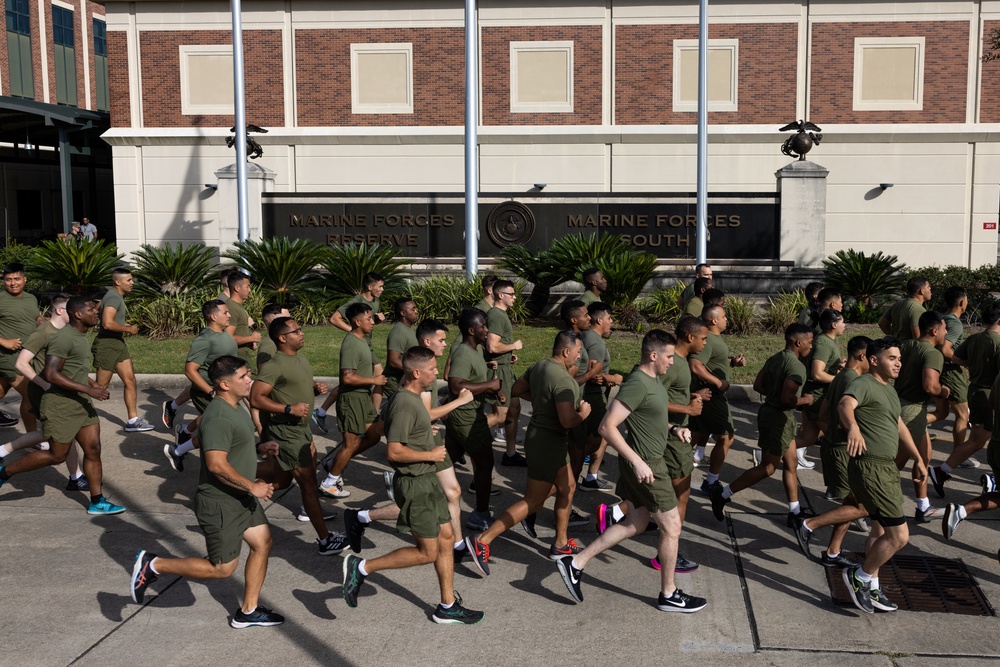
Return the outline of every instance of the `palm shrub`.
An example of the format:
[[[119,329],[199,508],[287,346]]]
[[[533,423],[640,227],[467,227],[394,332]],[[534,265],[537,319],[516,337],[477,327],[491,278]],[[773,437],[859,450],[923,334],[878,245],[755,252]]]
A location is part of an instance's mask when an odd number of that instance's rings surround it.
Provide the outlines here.
[[[599,266],[600,261],[612,257],[631,254],[633,252],[630,246],[618,236],[590,234],[589,235],[575,234],[558,239],[552,243],[548,251],[549,258],[553,263],[553,270],[558,274],[561,283],[572,279],[582,283],[582,273],[590,267]]]
[[[636,305],[641,315],[650,323],[666,323],[676,321],[681,313],[678,303],[679,298],[685,287],[683,281],[677,280],[675,285],[664,288],[658,288],[638,301]]]
[[[216,289],[212,287],[171,295],[162,295],[141,300],[129,308],[129,320],[139,327],[140,333],[152,339],[157,340],[188,335],[196,333],[204,327],[201,311],[202,303],[216,297]]]
[[[416,280],[409,283],[406,293],[415,303],[422,318],[431,318],[446,322],[456,322],[463,308],[474,306],[482,297],[481,281],[477,276],[470,279],[460,275],[433,275],[428,278]],[[514,289],[517,297],[513,306],[507,313],[514,324],[521,324],[526,320],[529,309],[527,301],[523,296],[527,286],[524,280],[514,279]]]
[[[123,255],[118,253],[116,246],[102,239],[94,241],[73,240],[66,242],[59,240],[46,240],[32,252],[26,264],[27,269],[53,286],[75,295],[87,295],[110,284],[112,270],[119,265]]]
[[[593,264],[602,271],[609,285],[601,298],[617,312],[632,307],[648,282],[652,279],[656,265],[656,257],[650,253],[629,251],[625,253],[616,253],[598,260]]]
[[[726,330],[731,334],[739,336],[748,336],[757,329],[757,307],[750,297],[731,294],[726,296],[725,308],[728,325]]]
[[[183,243],[178,242],[175,247],[167,242],[162,248],[143,243],[139,250],[133,252],[136,284],[135,291],[137,296],[175,295],[209,286],[213,279],[210,275],[212,267],[216,263],[217,251],[198,243],[192,243],[185,247]]]
[[[223,257],[232,260],[239,267],[249,273],[265,300],[285,304],[292,293],[299,295],[310,290],[314,284],[317,266],[323,263],[327,258],[326,250],[317,243],[303,239],[289,239],[285,236],[267,239],[242,241],[234,244],[234,248],[224,253]]]
[[[501,249],[497,264],[499,268],[510,272],[531,283],[533,287],[530,295],[524,303],[525,312],[531,316],[538,316],[548,304],[551,293],[551,288],[568,280],[557,269],[555,262],[549,251],[532,252],[525,247],[518,245]]]
[[[838,289],[844,294],[850,296],[867,310],[871,308],[874,301],[883,296],[900,292],[905,282],[906,265],[899,262],[895,255],[884,255],[881,251],[871,255],[852,250],[841,250],[824,260],[826,286]]]
[[[31,256],[35,249],[33,246],[20,244],[12,240],[8,245],[0,249],[0,266],[5,266],[8,264],[19,264],[26,265],[30,263]]]
[[[399,251],[389,246],[379,245],[356,244],[352,243],[325,247],[319,262],[327,273],[319,279],[319,283],[329,298],[340,302],[362,293],[364,276],[369,273],[377,273],[383,276],[385,283],[385,291],[382,300],[388,302],[406,293],[405,274],[404,268],[408,260],[399,258]]]
[[[325,324],[336,307],[336,303],[320,292],[309,291],[302,294],[290,304],[290,312],[299,324],[307,326]]]
[[[776,335],[783,335],[786,328],[791,324],[796,321],[801,311],[808,306],[808,300],[803,290],[797,289],[792,292],[781,291],[777,295],[768,298],[768,303],[761,318],[761,322],[765,330]],[[729,298],[727,295],[727,311],[728,309]]]

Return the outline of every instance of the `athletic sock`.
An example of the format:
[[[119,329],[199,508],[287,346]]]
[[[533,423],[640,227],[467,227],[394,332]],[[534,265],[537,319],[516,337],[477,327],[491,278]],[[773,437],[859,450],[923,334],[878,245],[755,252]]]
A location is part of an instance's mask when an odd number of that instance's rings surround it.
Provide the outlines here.
[[[132,424],[136,423],[139,419],[137,416],[129,419],[128,418],[127,424]]]
[[[194,448],[193,440],[189,439],[175,448],[175,456],[182,456],[193,450]]]
[[[828,550],[826,552],[827,557],[831,559],[837,558],[840,554],[839,550],[837,553],[833,553]]]
[[[454,550],[460,551],[466,549],[466,545],[464,540],[461,540],[454,543]]]
[[[366,571],[365,566],[366,560],[362,560],[358,565],[358,569],[361,575],[366,577],[370,574]]]
[[[185,423],[180,427],[181,432],[186,434],[191,435],[192,432],[189,429],[190,424],[189,423]]]
[[[959,505],[957,511],[958,516],[960,520],[964,520],[968,515],[967,511],[963,505]]]
[[[588,473],[586,476],[585,481],[589,482],[592,481],[596,481],[598,476],[595,474]]]
[[[723,499],[727,500],[731,498],[734,494],[729,485],[726,485],[722,492]]]
[[[371,523],[370,510],[363,510],[358,512],[358,519],[360,523],[365,524]]]
[[[927,511],[930,507],[930,503],[928,498],[924,497],[925,498],[917,498],[916,501],[917,509],[920,511]]]
[[[873,576],[865,572],[862,567],[858,567],[856,571],[856,575],[859,580],[863,582],[870,583],[873,578]]]
[[[619,505],[612,506],[612,516],[616,522],[621,521],[625,516],[624,512],[621,510]]]
[[[169,406],[171,410],[175,411],[179,410],[179,406],[176,401],[177,400],[172,400]]]
[[[879,582],[879,578],[877,577],[872,577],[871,582],[871,586],[870,586],[872,590],[878,590],[880,587]]]
[[[707,484],[711,486],[718,482],[719,475],[714,473],[709,472],[706,476],[706,480]]]
[[[339,475],[335,475],[330,472],[325,479],[322,484],[328,487],[333,486],[341,479]]]
[[[953,470],[951,466],[947,463],[945,462],[946,463],[942,463],[940,467],[942,471],[946,474],[951,474],[952,470]]]
[[[700,460],[704,459],[706,449],[705,446],[698,446],[695,448],[694,457],[696,460]]]
[[[83,472],[82,471],[78,469],[78,470],[70,475],[70,479],[74,481],[79,479],[84,476]]]
[[[153,562],[155,562],[155,557],[154,559],[150,561],[149,566],[150,570],[155,574],[158,575],[160,574],[153,565]]]
[[[326,411],[321,407],[317,408],[316,409],[317,416],[322,417],[326,417],[327,415]]]
[[[796,502],[788,502],[789,510],[792,514],[800,514],[800,504],[797,500]]]
[[[571,561],[571,566],[576,569],[578,570],[582,570],[581,566],[580,568],[574,557]]]
[[[9,445],[5,444],[6,445],[0,445],[0,458],[5,457],[10,455],[14,452]]]
[[[805,530],[809,533],[813,532],[811,528],[808,527],[806,520],[803,520],[800,525],[805,528]],[[831,556],[835,554],[829,554],[829,551],[826,552]]]
[[[451,603],[447,604],[446,604],[442,602],[439,606],[443,609],[449,609],[454,605],[457,600]]]

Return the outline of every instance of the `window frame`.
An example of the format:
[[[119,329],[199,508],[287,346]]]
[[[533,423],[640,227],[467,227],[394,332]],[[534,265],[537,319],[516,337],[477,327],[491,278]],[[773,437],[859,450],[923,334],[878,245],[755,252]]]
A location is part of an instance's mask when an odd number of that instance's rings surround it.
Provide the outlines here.
[[[853,91],[853,111],[923,111],[923,104],[925,69],[925,37],[921,36],[911,37],[855,37]],[[916,47],[916,56],[914,88],[914,100],[865,100],[861,98],[863,84],[864,54],[866,50],[882,48]]]
[[[730,90],[731,94],[729,101],[708,101],[708,112],[735,112],[739,110],[739,38],[724,38],[722,39],[708,39],[708,51],[729,51],[731,66]],[[699,39],[674,39],[673,44],[672,99],[672,110],[676,113],[698,112],[698,103],[697,96],[693,101],[681,99],[681,86],[680,65],[682,53],[693,51],[696,55],[698,51]]]
[[[377,43],[371,42],[364,43],[354,43],[350,45],[351,106],[352,114],[414,114],[413,47],[412,42]],[[358,70],[361,53],[402,54],[406,56],[407,67],[406,84],[406,103],[365,103],[360,100],[360,79]]]
[[[575,43],[571,40],[539,40],[537,41],[513,41],[509,42],[510,56],[510,113],[514,114],[523,113],[573,113],[575,106],[574,91],[575,87],[574,74],[574,59]],[[521,53],[543,51],[551,52],[560,51],[567,53],[566,64],[566,79],[567,85],[565,102],[522,102],[517,98],[518,84],[518,57]]]

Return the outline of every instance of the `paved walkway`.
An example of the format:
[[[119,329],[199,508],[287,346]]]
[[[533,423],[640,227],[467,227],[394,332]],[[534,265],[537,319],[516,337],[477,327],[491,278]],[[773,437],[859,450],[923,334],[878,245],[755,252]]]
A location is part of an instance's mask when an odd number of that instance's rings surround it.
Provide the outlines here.
[[[727,522],[715,522],[706,498],[694,492],[682,541],[683,554],[702,565],[698,572],[677,577],[683,590],[708,598],[709,606],[697,615],[665,614],[654,608],[659,576],[645,564],[656,548],[652,533],[626,543],[590,563],[584,578],[585,603],[573,604],[546,552],[552,532],[552,512],[540,513],[537,542],[517,528],[495,542],[491,577],[481,579],[467,563],[457,568],[455,585],[469,606],[487,612],[484,622],[474,627],[437,626],[429,620],[438,592],[432,567],[377,574],[367,581],[357,609],[349,609],[341,598],[341,557],[319,557],[312,528],[293,517],[300,502],[297,488],[278,494],[267,507],[275,542],[262,601],[289,619],[282,628],[233,630],[226,622],[239,603],[242,578],[207,583],[165,576],[152,586],[143,607],[129,601],[128,578],[137,548],[171,556],[200,556],[205,548],[192,511],[199,466],[195,455],[182,474],[172,471],[162,453],[167,431],[123,434],[124,410],[117,389],[109,401],[101,405],[106,493],[129,510],[118,517],[87,517],[85,494],[64,492],[65,469],[49,469],[16,477],[0,491],[0,523],[2,527],[0,589],[5,608],[0,665],[258,664],[281,661],[293,664],[374,665],[468,664],[473,661],[528,665],[670,663],[768,665],[981,665],[1000,656],[1000,619],[907,612],[870,616],[832,604],[822,567],[805,559],[784,523],[786,511],[779,475],[740,495],[728,507]],[[942,541],[939,523],[912,527],[912,540],[905,552],[963,559],[994,606],[1000,601],[997,526],[1000,513],[977,515],[963,525],[952,543]],[[383,449],[374,449],[371,457],[354,461],[345,473],[352,495],[342,506],[357,507],[386,502],[382,485]],[[749,465],[754,405],[734,404],[740,434],[722,476],[728,482]],[[159,424],[159,404],[180,385],[177,378],[143,378],[139,405],[150,421]],[[523,487],[525,469],[497,468],[495,510],[501,511]],[[407,542],[388,525],[368,529],[363,556],[377,556]],[[819,512],[828,508],[820,472],[802,471],[802,504]],[[949,498],[966,500],[977,493],[979,471],[962,469],[949,486]],[[587,514],[612,495],[578,492],[575,505]],[[584,544],[594,535],[593,524],[570,530]],[[863,548],[863,534],[851,532],[845,545],[849,551]],[[610,455],[603,475],[616,479],[617,459]],[[318,449],[328,451],[336,441],[317,435]],[[937,438],[938,458],[950,436]],[[466,486],[472,475],[462,469],[459,480]],[[696,469],[693,485],[700,485],[703,473]],[[0,439],[12,438],[16,429],[6,429]]]

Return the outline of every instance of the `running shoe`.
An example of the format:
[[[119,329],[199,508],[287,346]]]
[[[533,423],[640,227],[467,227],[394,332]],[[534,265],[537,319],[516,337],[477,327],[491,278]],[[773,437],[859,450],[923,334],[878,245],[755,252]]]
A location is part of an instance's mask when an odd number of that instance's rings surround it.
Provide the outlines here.
[[[47,441],[43,441],[31,447],[37,451],[49,451],[50,447],[50,443]]]
[[[796,451],[797,461],[797,467],[803,469],[808,469],[806,470],[814,469],[816,466],[815,462],[807,460],[805,457],[805,450],[800,449]]]
[[[179,446],[184,443],[191,439],[192,435],[184,429],[185,424],[178,424],[175,430],[175,445]]]
[[[942,532],[945,539],[948,540],[953,536],[956,529],[963,520],[958,513],[959,505],[950,502],[944,512],[942,523]]]
[[[870,582],[863,582],[856,576],[861,566],[854,566],[854,567],[843,570],[842,576],[850,594],[852,602],[857,608],[866,613],[870,614],[874,613],[874,609],[870,596]]]
[[[69,479],[65,488],[66,491],[85,491],[89,490],[89,483],[85,475],[75,479]]]
[[[516,451],[513,455],[504,454],[501,459],[501,465],[509,467],[527,467],[527,463],[526,458],[521,454]]]
[[[326,479],[321,483],[319,489],[319,494],[326,497],[338,499],[349,497],[351,494],[350,490],[344,490],[344,481],[342,477],[335,482],[328,484]]]
[[[844,498],[839,497],[833,492],[832,487],[827,487],[826,491],[824,496],[826,500],[836,502],[842,501]]]
[[[751,453],[752,453],[752,459],[754,467],[759,466],[761,459],[761,450],[758,448],[754,448]]]
[[[326,425],[326,415],[319,415],[319,410],[317,407],[311,414],[311,420],[318,430],[327,435],[329,431]]]
[[[807,558],[811,558],[811,554],[809,548],[809,542],[812,540],[813,532],[806,526],[805,521],[800,521],[793,529],[800,549]]]
[[[360,589],[366,578],[360,571],[360,566],[362,559],[352,555],[348,555],[343,561],[343,597],[348,606],[353,608],[357,608],[357,596]]]
[[[140,549],[137,553],[133,568],[130,583],[131,597],[134,603],[142,604],[146,590],[151,583],[157,579],[159,575],[152,570],[151,563],[157,556]]]
[[[136,421],[127,421],[124,427],[124,431],[129,433],[134,432],[145,432],[154,430],[154,426],[141,418],[136,418]]]
[[[91,502],[88,508],[87,513],[91,515],[99,516],[120,514],[126,511],[125,507],[111,503],[102,494],[97,502]]]
[[[535,527],[537,516],[536,512],[526,515],[525,519],[521,520],[520,524],[527,534],[534,539],[537,539],[537,533]]]
[[[613,511],[613,507],[603,503],[598,506],[596,513],[596,530],[599,536],[618,521],[614,519]]]
[[[721,486],[721,482],[717,481],[711,484],[705,479],[702,483],[700,487],[700,491],[707,496],[711,494],[711,487],[717,485]]]
[[[167,458],[171,467],[176,471],[181,472],[184,470],[184,455],[177,455],[176,453],[177,445],[170,443],[164,445],[163,450],[164,454]]]
[[[724,507],[730,500],[723,497],[723,488],[720,484],[712,487],[710,491],[711,508],[714,516],[720,522],[724,520]]]
[[[171,407],[173,400],[168,400],[163,403],[161,415],[162,422],[167,429],[172,429],[177,415],[177,410]]]
[[[245,613],[239,608],[233,615],[230,624],[232,628],[240,629],[257,626],[258,627],[270,627],[280,625],[285,621],[284,617],[267,608],[258,605],[252,612]]]
[[[310,518],[305,509],[304,505],[301,505],[296,514],[296,519],[301,522],[309,522]],[[337,514],[336,510],[323,511],[323,520],[326,521],[336,520]]]
[[[858,531],[864,533],[870,532],[870,525],[866,517],[861,517],[852,521],[852,526]]]
[[[976,468],[980,467],[980,463],[976,458],[970,457],[958,465],[959,468]]]
[[[835,567],[848,568],[854,567],[858,565],[858,563],[846,557],[841,553],[836,556],[830,556],[827,551],[824,551],[821,556],[820,563],[823,567],[831,568]]]
[[[941,517],[944,511],[943,509],[932,506],[925,510],[915,509],[915,523],[929,523]]]
[[[362,548],[361,541],[366,529],[365,525],[358,518],[359,510],[345,509],[344,514],[345,531],[350,548],[355,553],[360,553]]]
[[[583,526],[589,524],[589,518],[583,515],[576,510],[571,508],[568,523],[569,526]]]
[[[482,621],[485,615],[483,611],[476,611],[468,609],[462,606],[462,598],[455,592],[455,600],[450,607],[446,608],[439,604],[431,618],[435,623],[442,624],[456,624],[473,625]]]
[[[584,549],[578,545],[575,539],[569,538],[566,545],[562,547],[558,547],[553,543],[550,547],[548,556],[551,560],[555,560],[567,555],[572,556],[581,552]]]
[[[20,420],[4,412],[0,411],[0,427],[7,427],[16,425]]]
[[[890,600],[881,589],[871,589],[869,594],[872,606],[875,610],[885,612],[893,612],[898,609],[898,605]]]
[[[984,494],[996,492],[997,488],[994,474],[990,473],[987,473],[980,476],[980,483]]]
[[[686,613],[694,613],[704,608],[708,604],[706,599],[685,594],[681,589],[677,588],[669,597],[665,596],[660,592],[658,596],[657,607],[660,611],[670,611]]]
[[[464,454],[457,459],[453,460],[453,465],[459,467],[465,467],[467,464],[467,460]]]
[[[565,585],[572,598],[577,602],[583,602],[581,583],[583,571],[573,566],[573,555],[566,555],[556,559],[556,565]]]
[[[335,532],[329,534],[326,538],[317,540],[319,554],[323,556],[340,554],[346,548],[348,540],[344,534]]]
[[[453,548],[453,564],[456,565],[460,564],[468,554],[468,550],[464,546],[464,540],[462,548]]]
[[[490,573],[489,565],[490,555],[490,546],[479,541],[477,536],[467,536],[465,539],[467,549],[476,568],[484,575],[488,576]]]
[[[494,496],[499,495],[500,489],[495,486],[491,486],[490,496]],[[476,493],[476,487],[475,480],[469,484],[468,489],[469,493]]]
[[[486,531],[495,519],[488,511],[481,512],[477,511],[473,511],[468,516],[466,520],[466,527],[471,530],[479,532]]]
[[[699,564],[685,558],[678,552],[675,568],[675,573],[686,574],[694,571],[699,568]],[[654,557],[653,561],[655,561],[658,566],[659,564],[658,558]],[[654,569],[660,570],[660,568],[654,566]]]
[[[929,467],[929,476],[936,493],[937,493],[940,498],[944,498],[945,496],[944,484],[951,478],[951,475],[943,471],[940,466]]]
[[[581,491],[591,492],[594,491],[608,491],[614,488],[612,484],[598,477],[592,480],[583,480],[577,485],[577,489]]]
[[[383,471],[383,481],[388,496],[393,502],[395,501],[394,490],[395,471]]]

